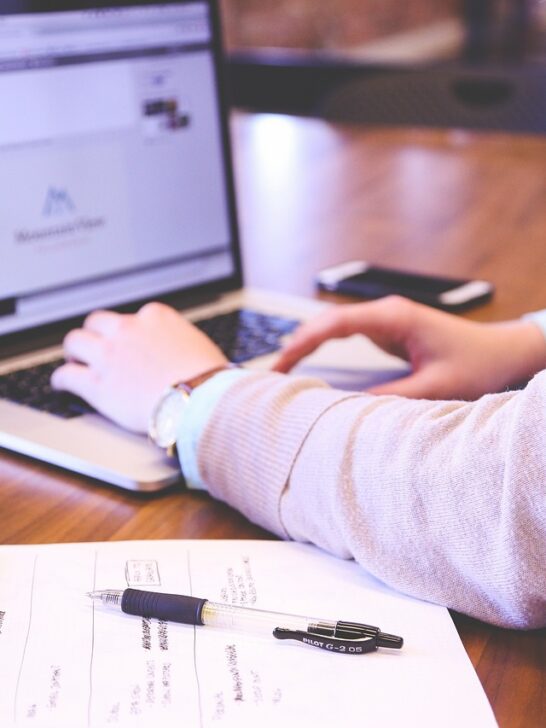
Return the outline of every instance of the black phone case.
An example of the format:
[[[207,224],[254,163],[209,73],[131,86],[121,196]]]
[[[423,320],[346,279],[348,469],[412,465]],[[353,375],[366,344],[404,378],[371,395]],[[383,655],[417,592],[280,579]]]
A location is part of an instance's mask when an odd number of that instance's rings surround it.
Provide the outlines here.
[[[481,295],[460,304],[446,304],[441,302],[436,294],[424,293],[413,288],[389,287],[388,285],[371,282],[353,281],[349,279],[340,280],[337,284],[327,286],[319,281],[318,286],[320,290],[331,292],[358,298],[375,299],[391,295],[400,295],[415,301],[446,311],[461,311],[469,309],[490,300],[493,294],[493,288]]]

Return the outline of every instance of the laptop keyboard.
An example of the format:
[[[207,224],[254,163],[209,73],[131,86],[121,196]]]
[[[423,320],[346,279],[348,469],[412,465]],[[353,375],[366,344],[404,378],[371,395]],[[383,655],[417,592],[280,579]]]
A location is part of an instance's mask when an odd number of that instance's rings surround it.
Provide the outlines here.
[[[298,321],[263,314],[248,310],[237,310],[195,322],[196,326],[209,336],[232,362],[239,364],[260,356],[274,352],[280,348],[280,339],[294,330],[298,326]],[[65,418],[71,418],[95,411],[84,400],[69,393],[53,390],[50,385],[51,373],[64,362],[63,358],[49,362],[0,376],[0,398],[5,399]]]
[[[22,370],[14,371],[0,377],[0,397],[11,401],[66,418],[72,418],[94,410],[82,399],[66,392],[60,392],[52,389],[50,385],[50,378],[53,371],[65,362],[62,358]]]
[[[211,318],[195,322],[196,326],[209,336],[219,347],[231,362],[240,364],[257,357],[277,351],[280,347],[280,339],[294,330],[299,325],[298,321],[263,314],[248,310],[236,310],[228,313],[215,316]]]

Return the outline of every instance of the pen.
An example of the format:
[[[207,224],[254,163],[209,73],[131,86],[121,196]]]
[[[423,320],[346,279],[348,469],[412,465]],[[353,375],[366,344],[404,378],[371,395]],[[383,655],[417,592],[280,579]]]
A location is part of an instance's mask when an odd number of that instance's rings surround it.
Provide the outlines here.
[[[93,600],[128,614],[198,626],[207,626],[269,634],[280,640],[295,640],[314,647],[343,654],[362,654],[374,651],[379,647],[399,649],[404,645],[402,637],[382,632],[378,627],[360,623],[311,618],[223,604],[188,596],[151,592],[128,588],[124,590],[108,590],[89,592],[88,596]]]

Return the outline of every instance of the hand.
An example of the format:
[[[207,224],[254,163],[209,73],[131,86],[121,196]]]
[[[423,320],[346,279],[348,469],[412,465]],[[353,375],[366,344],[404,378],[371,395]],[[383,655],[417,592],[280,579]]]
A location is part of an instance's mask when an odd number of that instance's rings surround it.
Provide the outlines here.
[[[125,428],[141,433],[146,432],[152,411],[166,388],[178,381],[190,379],[213,368],[227,364],[227,359],[211,340],[173,309],[158,303],[149,303],[135,315],[124,315],[107,311],[97,311],[89,315],[82,328],[71,331],[64,340],[65,356],[69,361],[54,372],[51,383],[54,388],[69,391],[82,397],[100,412]]]
[[[474,399],[487,392],[500,391],[511,385],[522,382],[546,366],[546,343],[540,330],[532,322],[518,321],[495,324],[480,324],[456,317],[397,296],[391,296],[374,302],[333,307],[324,314],[301,326],[283,351],[275,367],[276,371],[287,372],[301,359],[329,339],[346,337],[358,333],[366,335],[384,350],[408,361],[412,368],[412,374],[370,389],[374,394],[394,394],[416,398],[443,399]]]

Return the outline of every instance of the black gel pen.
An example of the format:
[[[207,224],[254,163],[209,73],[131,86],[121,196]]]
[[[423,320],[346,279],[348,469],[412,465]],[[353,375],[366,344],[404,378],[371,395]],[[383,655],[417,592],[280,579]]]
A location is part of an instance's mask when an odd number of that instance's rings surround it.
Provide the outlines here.
[[[193,597],[129,589],[122,590],[108,590],[89,592],[88,597],[106,606],[116,608],[127,614],[194,625],[271,634],[279,640],[295,640],[314,647],[335,653],[356,655],[375,651],[379,647],[399,649],[404,645],[402,637],[381,632],[379,628],[361,623],[311,618],[227,605]]]

